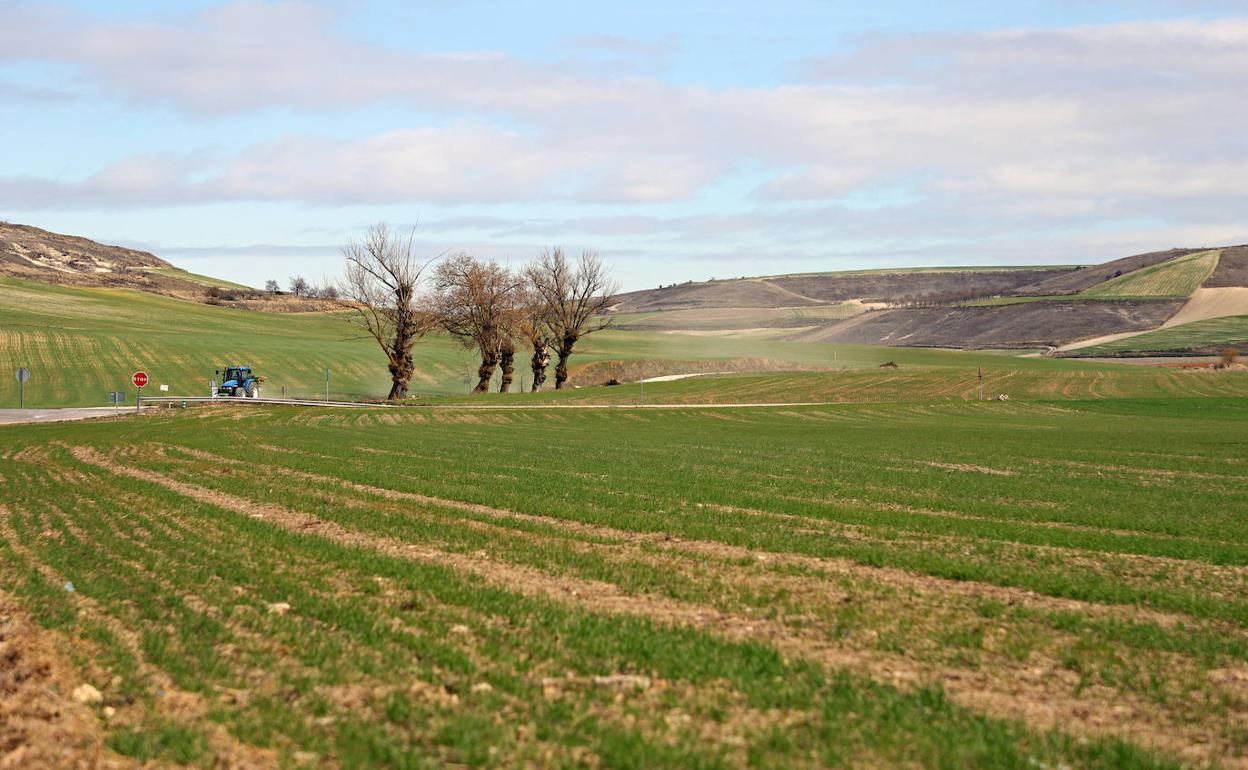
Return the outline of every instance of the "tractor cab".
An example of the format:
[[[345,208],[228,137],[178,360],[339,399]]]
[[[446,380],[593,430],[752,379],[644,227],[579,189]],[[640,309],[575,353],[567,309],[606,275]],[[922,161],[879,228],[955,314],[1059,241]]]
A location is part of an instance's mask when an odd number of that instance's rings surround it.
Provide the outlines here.
[[[238,387],[247,378],[250,373],[250,369],[241,367],[230,367],[225,369],[222,386]]]
[[[216,375],[223,377],[215,395],[220,396],[258,398],[260,393],[259,383],[265,378],[253,376],[250,366],[235,365],[216,370]]]

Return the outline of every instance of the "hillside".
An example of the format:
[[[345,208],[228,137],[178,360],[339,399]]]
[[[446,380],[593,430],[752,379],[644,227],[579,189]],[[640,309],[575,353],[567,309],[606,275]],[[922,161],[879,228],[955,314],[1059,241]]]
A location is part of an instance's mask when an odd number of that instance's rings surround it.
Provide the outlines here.
[[[86,238],[55,233],[27,225],[0,222],[0,275],[59,284],[124,287],[180,296],[203,296],[208,288],[248,289],[238,284],[189,273],[150,253],[96,242]]]
[[[1100,335],[1108,332],[1145,331],[1155,328],[1181,307],[1181,300],[1128,302],[1050,301],[976,307],[926,307],[864,314],[853,320],[804,332],[799,338],[819,341],[907,346],[981,348],[1015,348],[1056,347],[1069,340]]]
[[[957,268],[858,271],[770,276],[683,284],[624,294],[619,298],[620,326],[633,329],[757,334],[769,329],[795,340],[875,345],[968,348],[1048,348],[1071,350],[1194,321],[1248,313],[1248,246],[1219,248],[1178,248],[1141,254],[1083,267]],[[1205,349],[1210,341],[1201,334],[1200,345]]]
[[[152,378],[152,390],[165,383],[174,395],[203,395],[215,368],[227,363],[247,363],[265,376],[264,395],[322,398],[325,391],[324,369],[331,369],[331,397],[349,399],[381,398],[389,387],[384,358],[370,341],[361,339],[340,319],[329,313],[276,313],[220,307],[129,289],[57,285],[0,277],[0,405],[17,402],[17,384],[11,373],[19,366],[29,367],[34,375],[27,389],[27,402],[35,406],[83,406],[105,404],[109,390],[125,390],[132,405],[131,372],[142,367]],[[829,382],[828,389],[846,388],[844,396],[853,400],[928,393],[924,371],[937,379],[942,397],[947,380],[972,388],[975,370],[1033,372],[1047,383],[1062,382],[1065,374],[1103,372],[1127,368],[1115,365],[1016,357],[1001,354],[822,343],[780,338],[773,334],[683,334],[642,329],[613,329],[583,338],[572,361],[572,385],[600,385],[613,375],[628,381],[644,376],[689,372],[817,370],[839,379],[856,370],[861,376]],[[467,393],[476,362],[472,353],[445,336],[433,334],[418,343],[412,393],[421,398]],[[521,356],[516,373],[516,388],[529,377]],[[903,378],[879,365],[889,360],[901,365]],[[732,397],[713,385],[720,399]],[[574,399],[575,390],[557,396]]]
[[[733,357],[717,352],[685,360],[737,358],[783,366],[820,360],[820,356],[781,345],[817,342],[874,346],[979,349],[1052,349],[1064,354],[1130,338],[1138,334],[1218,318],[1248,315],[1248,245],[1219,248],[1179,248],[1145,253],[1090,266],[960,267],[867,270],[783,275],[694,282],[620,294],[613,308],[621,341],[631,335],[679,334],[702,340],[694,348],[732,348],[724,338],[711,345],[709,336],[750,338]],[[335,307],[330,301],[270,294],[181,270],[155,255],[17,224],[0,223],[0,276],[80,289],[131,289],[243,311],[281,313],[319,311],[320,324]],[[1181,332],[1164,337],[1179,352],[1202,352],[1217,344],[1239,345],[1238,339],[1211,340],[1207,332],[1183,346]],[[266,316],[243,322],[236,340],[243,350],[249,347],[243,327],[268,328],[273,322]],[[373,391],[372,382],[356,382],[351,392],[361,396]],[[637,360],[605,350],[595,361]],[[195,326],[194,334],[221,335],[219,327]],[[432,392],[454,391],[435,376]],[[178,319],[199,317],[183,310],[167,310]],[[7,309],[22,310],[21,301],[13,300]],[[17,293],[38,293],[31,283]],[[302,373],[290,384],[303,388]],[[66,312],[73,316],[75,301],[69,301]],[[166,329],[183,328],[179,319]],[[308,339],[322,339],[320,330]]]
[[[273,313],[218,307],[142,291],[105,287],[56,285],[0,277],[0,365],[7,394],[16,366],[27,366],[35,373],[27,392],[35,405],[88,405],[105,403],[109,390],[129,389],[129,375],[140,367],[151,375],[153,386],[167,383],[175,394],[205,395],[214,369],[229,362],[249,363],[269,378],[265,388],[279,396],[284,385],[292,396],[324,396],[326,367],[331,368],[331,391],[336,397],[360,398],[384,395],[387,382],[384,360],[370,343],[354,338],[344,322],[324,313]],[[430,381],[418,383],[441,393],[450,389],[441,385],[460,360],[460,353],[448,344],[421,347],[430,354],[421,367]]]
[[[689,283],[623,294],[618,297],[618,310],[625,313],[688,309],[801,307],[856,300],[872,303],[893,303],[964,299],[1009,293],[1028,285],[1063,276],[1073,271],[1070,267],[1025,268],[954,268],[864,271],[800,274]]]

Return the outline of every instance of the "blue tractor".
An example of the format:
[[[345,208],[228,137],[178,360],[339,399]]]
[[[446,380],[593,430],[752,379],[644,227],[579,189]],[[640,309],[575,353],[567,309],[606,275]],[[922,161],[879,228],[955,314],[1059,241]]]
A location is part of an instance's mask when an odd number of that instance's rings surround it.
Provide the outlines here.
[[[251,366],[226,366],[223,370],[216,370],[216,374],[222,378],[215,395],[220,396],[256,398],[260,397],[260,384],[265,378],[252,375]]]

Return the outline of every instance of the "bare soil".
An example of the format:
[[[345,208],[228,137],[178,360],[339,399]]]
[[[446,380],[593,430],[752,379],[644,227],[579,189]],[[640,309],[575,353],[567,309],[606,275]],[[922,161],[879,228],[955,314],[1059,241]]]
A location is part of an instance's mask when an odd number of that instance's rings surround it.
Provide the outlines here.
[[[978,270],[968,268],[924,271],[809,274],[737,279],[685,284],[624,294],[618,297],[617,309],[621,312],[638,312],[700,308],[764,308],[813,306],[853,300],[892,303],[954,298],[965,299],[1011,293],[1023,286],[1062,276],[1071,272],[1070,268],[1024,270]]]
[[[1180,308],[1182,300],[1158,301],[1046,301],[994,306],[910,308],[868,313],[840,324],[800,335],[798,339],[831,342],[924,347],[1000,348],[1056,347],[1068,341],[1114,333],[1151,330],[1159,326]]]
[[[1225,248],[1221,254],[1215,269],[1202,285],[1203,288],[1238,287],[1248,286],[1248,244]]]
[[[105,749],[98,718],[92,706],[74,701],[72,693],[85,682],[59,653],[52,634],[37,627],[19,608],[17,602],[0,592],[0,770],[119,770],[137,767],[137,763]]]

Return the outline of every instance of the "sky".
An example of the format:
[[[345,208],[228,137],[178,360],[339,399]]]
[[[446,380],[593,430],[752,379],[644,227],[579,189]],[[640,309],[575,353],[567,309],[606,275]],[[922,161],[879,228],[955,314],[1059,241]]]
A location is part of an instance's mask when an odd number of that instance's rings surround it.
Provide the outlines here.
[[[518,264],[550,246],[599,252],[627,290],[709,278],[901,266],[1081,264],[1167,247],[1248,243],[1248,0],[1082,0],[833,2],[706,0],[619,3],[480,0],[326,0],[322,2],[0,2],[0,219],[152,251],[183,268],[256,286],[297,275],[325,283],[342,274],[341,246],[378,221],[413,233],[419,256],[461,251]]]

